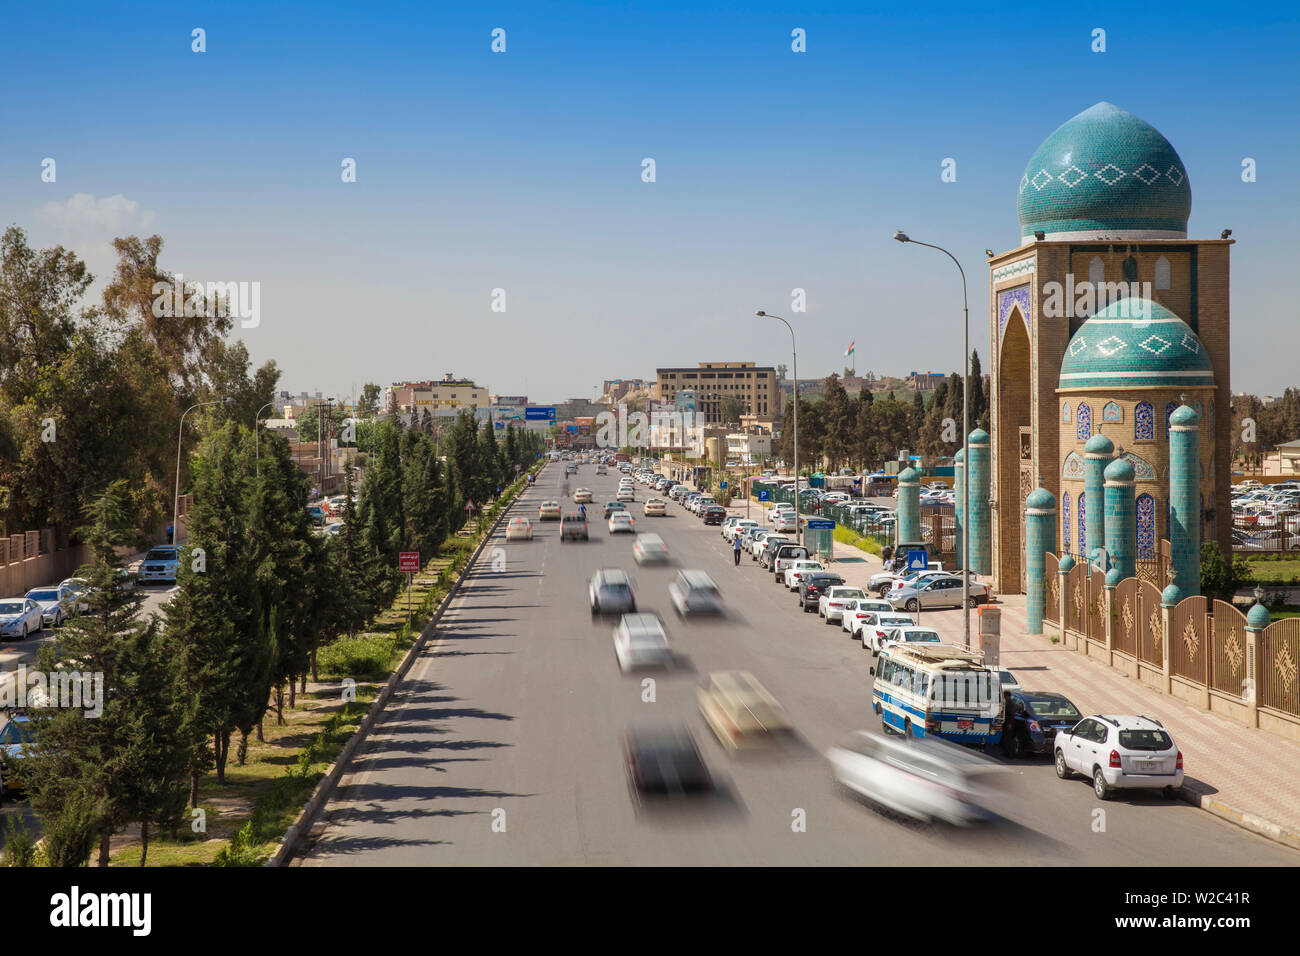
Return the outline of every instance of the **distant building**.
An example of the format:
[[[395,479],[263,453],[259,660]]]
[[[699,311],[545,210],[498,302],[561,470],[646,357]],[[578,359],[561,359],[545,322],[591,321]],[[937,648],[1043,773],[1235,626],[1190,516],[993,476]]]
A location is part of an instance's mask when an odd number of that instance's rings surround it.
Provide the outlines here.
[[[734,397],[743,401],[745,412],[762,416],[779,414],[782,405],[774,366],[760,367],[752,362],[700,362],[697,367],[672,367],[656,369],[660,400],[674,403],[682,390],[693,390],[695,394],[695,410],[706,424],[716,424],[722,421],[722,405],[726,399]]]
[[[486,409],[490,407],[488,391],[467,379],[457,379],[450,373],[446,373],[442,380],[390,384],[385,393],[382,408],[387,409],[395,399],[398,412],[402,413],[419,412],[428,409],[433,413],[450,411],[452,415],[462,409],[473,407]]]
[[[912,371],[906,379],[906,387],[913,391],[928,391],[936,388],[948,378],[944,373],[936,373],[928,371],[924,373]]]

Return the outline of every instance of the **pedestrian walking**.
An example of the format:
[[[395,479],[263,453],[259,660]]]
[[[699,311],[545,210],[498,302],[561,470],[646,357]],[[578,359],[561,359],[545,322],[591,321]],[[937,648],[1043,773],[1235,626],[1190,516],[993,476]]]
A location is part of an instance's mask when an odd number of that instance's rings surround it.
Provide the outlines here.
[[[734,565],[739,567],[741,555],[741,542],[739,534],[733,534],[733,549]]]

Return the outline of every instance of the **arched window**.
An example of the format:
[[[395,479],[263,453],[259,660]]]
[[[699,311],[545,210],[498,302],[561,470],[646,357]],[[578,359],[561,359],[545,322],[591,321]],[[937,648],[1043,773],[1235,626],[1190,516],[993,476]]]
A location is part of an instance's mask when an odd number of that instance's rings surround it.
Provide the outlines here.
[[[1105,280],[1105,267],[1104,262],[1100,256],[1094,256],[1090,262],[1089,267],[1089,282],[1093,284],[1103,283]]]
[[[1134,409],[1134,441],[1154,441],[1154,411],[1152,405],[1148,402],[1139,402]]]
[[[1079,403],[1076,412],[1076,434],[1077,440],[1083,442],[1088,440],[1091,436],[1091,411],[1090,406],[1086,403]]]
[[[1166,437],[1170,437],[1169,428],[1170,419],[1174,411],[1179,407],[1179,403],[1176,401],[1172,401],[1167,404],[1165,411],[1166,423]]]
[[[1138,264],[1136,259],[1130,255],[1123,262],[1122,268],[1123,276],[1123,280],[1128,283],[1136,283],[1138,280]]]
[[[1108,423],[1113,422],[1122,423],[1123,419],[1122,407],[1117,403],[1112,401],[1105,404],[1102,411],[1102,421]]]
[[[1062,534],[1063,552],[1067,554],[1071,552],[1072,537],[1071,532],[1071,495],[1067,492],[1062,495]]]
[[[1171,269],[1169,260],[1163,255],[1158,258],[1155,264],[1154,273],[1154,288],[1157,290],[1169,290],[1171,287]]]
[[[1062,408],[1062,423],[1070,423],[1072,419],[1070,407],[1068,403],[1063,403]]]
[[[1078,548],[1081,560],[1086,561],[1088,557],[1086,542],[1087,538],[1086,534],[1087,520],[1085,492],[1080,492],[1077,499],[1078,529]]]
[[[1137,559],[1142,560],[1153,560],[1156,556],[1155,502],[1151,494],[1142,494],[1136,498],[1136,531]]]

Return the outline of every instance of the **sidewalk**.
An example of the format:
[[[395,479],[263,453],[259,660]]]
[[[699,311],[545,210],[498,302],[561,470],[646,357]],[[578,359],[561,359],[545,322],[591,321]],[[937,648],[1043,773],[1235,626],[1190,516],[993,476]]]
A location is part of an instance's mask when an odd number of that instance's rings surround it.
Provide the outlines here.
[[[1174,737],[1185,758],[1184,799],[1245,828],[1300,849],[1300,746],[1273,734],[1242,726],[1159,692],[1106,666],[1098,659],[1085,657],[1045,637],[1025,634],[1026,611],[1024,594],[998,597],[1001,610],[1001,667],[1014,671],[1026,689],[1051,690],[1066,694],[1083,713],[1144,714],[1158,718]],[[871,576],[883,568],[879,558],[837,541],[834,545],[834,569],[848,584],[864,587]],[[922,623],[938,630],[947,642],[962,643],[962,612],[957,609],[922,613]],[[751,516],[763,523],[763,513],[755,502],[751,507]],[[744,514],[743,501],[728,510]]]

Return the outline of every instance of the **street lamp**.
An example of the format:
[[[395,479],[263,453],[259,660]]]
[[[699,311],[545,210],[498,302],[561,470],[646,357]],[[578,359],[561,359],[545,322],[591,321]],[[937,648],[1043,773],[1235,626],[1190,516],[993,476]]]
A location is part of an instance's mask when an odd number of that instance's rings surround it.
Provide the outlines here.
[[[201,407],[232,402],[233,398],[227,397],[222,399],[198,403],[190,407],[182,414],[178,428],[178,443],[174,501],[174,513],[172,527],[172,545],[178,544],[179,494],[179,483],[183,430],[184,418],[192,411]]]
[[[797,350],[794,330],[790,323],[784,318],[760,310],[755,313],[757,317],[771,317],[784,323],[790,331],[792,341],[793,401],[793,450],[795,485],[795,501],[796,537],[802,544],[803,538],[800,516],[799,476],[798,457],[798,434],[797,430],[798,418]]]
[[[963,514],[966,524],[962,536],[962,572],[964,593],[963,608],[964,639],[966,646],[970,646],[970,590],[969,531],[971,511],[970,478],[971,469],[969,445],[970,424],[969,419],[970,373],[970,357],[967,288],[964,272],[958,260],[947,250],[941,247],[913,240],[903,230],[896,230],[893,238],[901,243],[912,243],[942,252],[950,258],[958,268],[962,281],[963,299],[963,457],[965,472],[963,483]]]
[[[260,417],[262,412],[266,409],[274,406],[274,402],[269,402],[259,408],[255,416],[254,428],[255,434],[255,462],[256,474],[260,477]]]

